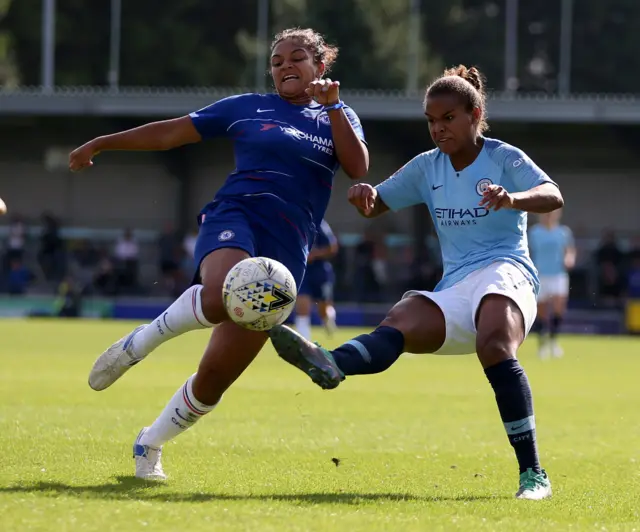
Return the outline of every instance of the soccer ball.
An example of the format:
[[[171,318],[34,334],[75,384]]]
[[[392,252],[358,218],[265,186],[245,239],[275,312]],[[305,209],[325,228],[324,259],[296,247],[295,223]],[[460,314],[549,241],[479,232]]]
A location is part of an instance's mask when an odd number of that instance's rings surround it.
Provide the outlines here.
[[[241,261],[232,268],[227,275],[223,287],[223,301],[229,316],[234,322],[245,328],[256,331],[267,331],[275,326],[283,323],[291,313],[294,307],[297,295],[297,289],[295,281],[290,271],[280,262],[264,257],[253,257]]]

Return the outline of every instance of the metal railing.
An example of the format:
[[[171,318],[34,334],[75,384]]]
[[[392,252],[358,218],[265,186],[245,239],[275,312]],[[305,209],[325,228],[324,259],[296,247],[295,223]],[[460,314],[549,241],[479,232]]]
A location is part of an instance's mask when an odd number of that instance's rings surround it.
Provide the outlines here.
[[[118,89],[90,86],[61,86],[46,90],[41,87],[21,87],[16,89],[0,88],[0,115],[27,116],[47,115],[56,116],[144,116],[151,117],[176,116],[198,109],[227,96],[255,91],[249,87],[123,87]],[[572,94],[564,96],[556,94],[538,93],[516,93],[495,91],[489,95],[488,108],[490,118],[495,121],[542,122],[557,123],[589,123],[640,124],[640,94]],[[417,120],[423,117],[423,91],[361,89],[351,90],[344,89],[341,94],[345,101],[354,108],[362,119],[381,120]]]

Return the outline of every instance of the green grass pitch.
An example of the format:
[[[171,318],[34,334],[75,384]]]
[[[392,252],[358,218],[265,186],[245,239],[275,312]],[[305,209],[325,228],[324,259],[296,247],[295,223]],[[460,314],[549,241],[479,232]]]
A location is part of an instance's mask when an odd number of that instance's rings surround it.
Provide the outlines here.
[[[640,338],[569,337],[564,340],[565,358],[541,362],[535,355],[535,341],[529,341],[520,353],[534,390],[541,457],[553,483],[554,498],[543,502],[516,501],[517,469],[488,384],[475,357],[407,356],[383,375],[349,378],[337,391],[321,391],[298,371],[281,362],[269,347],[228,393],[217,410],[165,448],[164,465],[170,481],[163,485],[149,485],[132,478],[131,444],[140,428],[153,421],[168,399],[196,367],[208,333],[190,333],[162,347],[111,388],[96,394],[85,383],[94,358],[108,345],[131,329],[132,323],[1,320],[0,327],[0,521],[1,531],[247,531],[569,530],[640,530]],[[318,339],[332,346],[359,333],[355,330],[342,330],[329,341],[317,330]]]

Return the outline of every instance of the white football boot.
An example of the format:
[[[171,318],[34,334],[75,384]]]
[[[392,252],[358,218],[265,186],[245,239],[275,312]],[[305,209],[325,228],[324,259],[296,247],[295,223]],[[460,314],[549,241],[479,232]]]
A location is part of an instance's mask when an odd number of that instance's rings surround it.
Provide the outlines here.
[[[323,324],[327,335],[331,337],[335,332],[337,328],[335,319],[327,319]]]
[[[551,348],[551,353],[554,358],[560,358],[564,355],[564,351],[563,349],[555,339],[551,340],[550,344]]]
[[[550,481],[544,469],[542,469],[540,473],[537,473],[531,469],[528,469],[520,475],[520,486],[515,496],[517,499],[534,500],[542,500],[552,496],[552,490]]]
[[[540,338],[539,343],[538,352],[538,356],[541,360],[545,360],[549,358],[551,353],[550,344],[550,339],[546,338]]]
[[[164,472],[161,463],[162,447],[158,448],[140,444],[140,439],[149,427],[144,427],[139,433],[133,446],[133,457],[135,461],[135,468],[136,466],[135,476],[141,479],[153,481],[164,481],[167,477]]]
[[[89,386],[96,391],[100,391],[109,387],[133,366],[146,357],[148,353],[134,353],[132,347],[132,340],[135,334],[147,326],[142,324],[129,334],[116,342],[103,353],[95,362],[89,376]]]

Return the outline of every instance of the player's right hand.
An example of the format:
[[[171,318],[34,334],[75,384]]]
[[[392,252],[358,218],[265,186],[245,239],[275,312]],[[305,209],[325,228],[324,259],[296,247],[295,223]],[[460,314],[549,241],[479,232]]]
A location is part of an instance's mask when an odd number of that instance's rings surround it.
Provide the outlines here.
[[[73,172],[77,172],[89,167],[93,166],[92,158],[100,152],[96,148],[94,141],[90,141],[71,152],[69,156],[69,169]]]
[[[348,192],[348,201],[357,208],[360,212],[366,216],[372,215],[378,193],[376,189],[370,185],[365,183],[360,183],[351,187]]]

